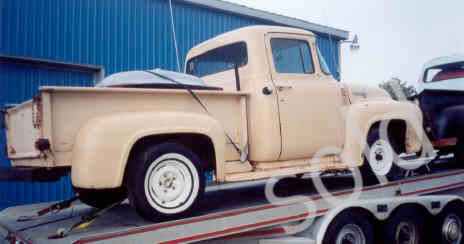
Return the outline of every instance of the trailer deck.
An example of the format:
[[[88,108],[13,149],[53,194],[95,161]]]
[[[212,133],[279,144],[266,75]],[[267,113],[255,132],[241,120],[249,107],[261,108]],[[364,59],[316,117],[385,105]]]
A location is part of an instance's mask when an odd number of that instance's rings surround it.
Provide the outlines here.
[[[162,243],[166,244],[181,243],[190,243],[204,241],[215,244],[218,239],[222,244],[230,240],[284,236],[293,234],[292,224],[310,218],[321,216],[330,211],[334,199],[341,201],[348,200],[352,194],[358,194],[353,188],[348,187],[351,181],[349,177],[330,177],[323,182],[330,187],[331,196],[318,194],[311,180],[292,180],[276,185],[275,192],[277,196],[282,197],[278,202],[270,203],[266,200],[264,188],[262,183],[255,183],[232,191],[225,189],[209,189],[207,201],[194,217],[165,223],[154,223],[148,222],[139,217],[126,202],[111,209],[86,228],[77,230],[62,238],[49,239],[63,228],[69,228],[83,217],[94,210],[82,204],[75,204],[70,208],[25,222],[17,221],[21,216],[33,214],[39,210],[47,207],[50,203],[13,207],[0,212],[0,236],[9,241],[21,240],[25,243]],[[464,170],[454,170],[445,172],[415,177],[400,181],[386,184],[365,187],[359,192],[359,199],[374,199],[448,193],[460,194],[464,188]],[[297,194],[302,196],[296,198],[288,198]],[[272,244],[272,239],[267,241]]]

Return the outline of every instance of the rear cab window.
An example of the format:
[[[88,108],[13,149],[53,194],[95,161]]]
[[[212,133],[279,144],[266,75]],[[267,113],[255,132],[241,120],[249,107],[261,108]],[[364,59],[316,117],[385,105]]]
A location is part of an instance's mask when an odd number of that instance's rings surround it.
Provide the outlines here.
[[[248,61],[248,56],[247,47],[245,42],[240,42],[231,44],[211,50],[205,53],[195,57],[191,59],[187,62],[186,73],[192,75],[199,77],[204,77],[231,70],[234,70],[236,65],[239,68],[247,65]]]
[[[277,73],[294,74],[310,74],[314,73],[314,64],[310,47],[308,42],[304,40],[292,39],[276,38],[272,38],[271,41],[272,56],[274,61],[275,69]]]

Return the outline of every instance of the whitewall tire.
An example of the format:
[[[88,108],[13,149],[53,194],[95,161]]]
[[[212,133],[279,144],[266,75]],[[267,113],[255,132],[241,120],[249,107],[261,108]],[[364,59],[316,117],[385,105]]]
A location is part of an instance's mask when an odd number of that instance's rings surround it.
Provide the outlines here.
[[[152,221],[160,221],[176,219],[183,217],[190,216],[198,204],[203,195],[205,186],[204,171],[200,161],[197,155],[187,148],[179,144],[173,143],[164,143],[146,149],[129,165],[128,190],[131,203],[142,217]]]

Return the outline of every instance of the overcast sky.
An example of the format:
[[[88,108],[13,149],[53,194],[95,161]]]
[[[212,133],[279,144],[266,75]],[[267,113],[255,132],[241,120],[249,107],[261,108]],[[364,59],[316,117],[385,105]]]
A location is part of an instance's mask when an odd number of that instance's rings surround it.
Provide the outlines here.
[[[335,27],[350,31],[352,35],[358,33],[361,48],[354,52],[349,49],[349,44],[343,44],[342,53],[342,80],[350,82],[377,84],[392,77],[396,77],[413,83],[417,81],[423,63],[435,57],[459,53],[464,54],[464,32],[463,28],[464,20],[464,0],[307,0],[227,0],[240,4],[310,21],[316,23]]]

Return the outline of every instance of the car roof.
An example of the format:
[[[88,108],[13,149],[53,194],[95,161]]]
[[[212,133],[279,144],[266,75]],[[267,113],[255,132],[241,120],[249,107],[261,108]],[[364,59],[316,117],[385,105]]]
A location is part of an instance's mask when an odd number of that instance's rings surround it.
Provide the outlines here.
[[[456,55],[445,56],[436,58],[429,61],[424,65],[424,70],[427,69],[453,63],[464,62],[464,55],[462,54],[454,54]]]

